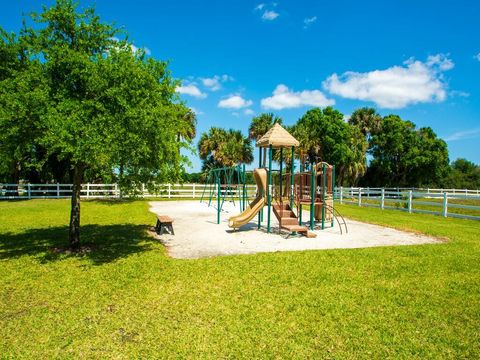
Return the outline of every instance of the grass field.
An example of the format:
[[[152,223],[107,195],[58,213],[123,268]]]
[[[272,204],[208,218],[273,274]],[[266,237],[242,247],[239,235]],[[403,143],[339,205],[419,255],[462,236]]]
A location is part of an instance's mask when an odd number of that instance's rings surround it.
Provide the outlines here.
[[[153,225],[154,219],[145,201],[119,202],[87,201],[82,204],[82,239],[95,249],[82,255],[58,253],[50,249],[66,246],[69,202],[65,200],[33,200],[17,202],[0,202],[0,358],[297,358],[336,358],[480,358],[480,222],[349,206],[338,206],[343,214],[351,218],[423,233],[448,239],[445,243],[433,245],[262,254],[193,260],[176,260],[168,257],[163,247],[146,234],[147,224]]]

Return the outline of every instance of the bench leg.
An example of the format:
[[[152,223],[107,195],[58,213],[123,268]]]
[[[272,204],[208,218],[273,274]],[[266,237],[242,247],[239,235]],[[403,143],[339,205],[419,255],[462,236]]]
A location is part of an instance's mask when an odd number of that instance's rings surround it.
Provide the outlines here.
[[[162,222],[160,226],[160,235],[163,235],[165,232],[165,226]]]
[[[157,223],[155,227],[155,231],[160,235],[163,235],[165,232],[171,234],[171,235],[175,235],[173,228],[173,225],[168,223],[163,223],[158,220],[157,219]]]

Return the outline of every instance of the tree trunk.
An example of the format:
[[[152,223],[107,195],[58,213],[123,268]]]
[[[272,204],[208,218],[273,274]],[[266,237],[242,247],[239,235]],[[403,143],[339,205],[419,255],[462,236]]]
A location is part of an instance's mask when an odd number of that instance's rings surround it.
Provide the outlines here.
[[[11,176],[11,182],[12,186],[7,187],[7,190],[12,190],[12,192],[9,192],[9,195],[18,197],[19,196],[18,187],[20,180],[20,172],[21,166],[19,162],[14,162],[12,171]]]
[[[69,233],[69,238],[70,244],[72,248],[78,248],[80,244],[80,198],[81,186],[83,175],[83,169],[79,165],[75,165],[74,169],[73,180],[72,194],[71,203],[71,211]]]
[[[119,189],[119,198],[122,199],[123,199],[123,190],[122,192],[123,187],[123,183],[124,167],[123,162],[120,163],[119,174],[119,179],[118,183]]]

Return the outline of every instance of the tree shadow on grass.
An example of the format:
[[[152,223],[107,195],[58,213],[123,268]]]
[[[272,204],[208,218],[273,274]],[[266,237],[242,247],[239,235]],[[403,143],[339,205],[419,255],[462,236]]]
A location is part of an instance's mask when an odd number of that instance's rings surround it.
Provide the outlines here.
[[[47,262],[59,260],[69,257],[75,257],[89,260],[96,265],[107,263],[138,253],[151,250],[156,240],[148,234],[146,225],[119,224],[115,225],[85,225],[81,227],[81,244],[84,251],[77,252],[61,251],[68,248],[68,226],[32,229],[19,233],[0,233],[0,260],[5,259],[19,258],[23,256],[33,256],[38,258],[40,262]]]

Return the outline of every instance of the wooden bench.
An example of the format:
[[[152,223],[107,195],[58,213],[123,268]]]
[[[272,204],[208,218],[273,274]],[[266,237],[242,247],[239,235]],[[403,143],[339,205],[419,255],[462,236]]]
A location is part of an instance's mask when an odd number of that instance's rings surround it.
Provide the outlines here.
[[[158,215],[157,218],[157,222],[155,227],[155,231],[160,235],[164,234],[166,230],[166,232],[172,234],[170,235],[174,235],[173,224],[173,218],[172,220],[169,216],[163,215]]]

